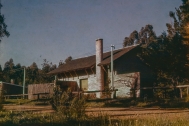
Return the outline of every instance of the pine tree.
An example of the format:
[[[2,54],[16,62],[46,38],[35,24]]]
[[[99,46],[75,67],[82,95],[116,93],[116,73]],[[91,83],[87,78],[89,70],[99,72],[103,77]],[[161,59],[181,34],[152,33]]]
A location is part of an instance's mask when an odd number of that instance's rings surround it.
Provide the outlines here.
[[[141,59],[147,64],[149,65],[154,72],[157,77],[157,83],[162,83],[165,85],[169,84],[170,85],[174,85],[174,86],[182,84],[187,84],[189,79],[189,48],[188,30],[189,18],[189,1],[185,0],[182,5],[178,8],[176,8],[176,13],[171,11],[169,14],[171,18],[172,18],[174,22],[173,24],[169,23],[166,24],[167,28],[167,34],[166,32],[162,33],[162,35],[158,37],[157,37],[155,41],[150,41],[150,42],[147,47],[143,49],[143,51],[140,55]]]
[[[1,9],[2,5],[0,2],[0,43],[3,36],[4,38],[4,36],[9,37],[10,35],[10,34],[7,30],[7,25],[5,24],[5,20],[4,15],[1,14]]]

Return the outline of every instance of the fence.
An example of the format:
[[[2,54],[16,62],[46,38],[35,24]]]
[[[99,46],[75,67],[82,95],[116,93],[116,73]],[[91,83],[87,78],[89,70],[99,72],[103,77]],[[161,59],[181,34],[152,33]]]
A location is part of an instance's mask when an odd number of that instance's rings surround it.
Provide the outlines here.
[[[48,83],[44,84],[32,84],[28,85],[28,99],[32,100],[37,99],[37,96],[33,94],[44,93],[49,93],[50,97],[53,95],[53,88],[54,84],[52,83]]]

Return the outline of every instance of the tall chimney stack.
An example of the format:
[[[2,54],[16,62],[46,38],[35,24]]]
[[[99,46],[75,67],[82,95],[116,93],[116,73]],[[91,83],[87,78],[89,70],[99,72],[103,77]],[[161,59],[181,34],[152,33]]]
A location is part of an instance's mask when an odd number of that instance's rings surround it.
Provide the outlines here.
[[[103,59],[103,39],[97,39],[96,42],[96,87],[95,85],[97,91],[98,90],[104,90],[104,72],[101,66],[98,66],[99,62],[100,64]],[[101,93],[97,93],[97,97],[100,98]]]

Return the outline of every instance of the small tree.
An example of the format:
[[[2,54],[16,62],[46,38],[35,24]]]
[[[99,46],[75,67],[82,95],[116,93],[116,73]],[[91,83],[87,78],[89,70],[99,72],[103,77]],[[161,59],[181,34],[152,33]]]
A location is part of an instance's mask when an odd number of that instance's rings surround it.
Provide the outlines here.
[[[52,106],[55,110],[62,115],[64,119],[70,120],[74,119],[72,120],[79,120],[85,117],[86,116],[85,112],[86,106],[85,98],[84,97],[80,98],[75,96],[72,96],[71,90],[67,89],[69,90],[63,92],[61,91],[59,86],[57,86],[54,91],[54,95],[52,99],[52,103],[51,101]]]

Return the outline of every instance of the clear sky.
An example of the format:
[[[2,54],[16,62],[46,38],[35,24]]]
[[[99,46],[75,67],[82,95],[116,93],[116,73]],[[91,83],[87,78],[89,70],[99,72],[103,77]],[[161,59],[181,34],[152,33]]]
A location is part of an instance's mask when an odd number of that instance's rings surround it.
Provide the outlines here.
[[[73,58],[77,58],[90,55],[95,54],[95,40],[98,38],[103,38],[104,42],[104,51],[109,51],[111,44],[115,45],[116,49],[121,48],[124,38],[129,35],[132,31],[136,30],[138,31],[147,24],[150,24],[154,26],[154,30],[158,36],[164,31],[166,31],[166,23],[173,21],[169,16],[169,11],[175,11],[175,8],[182,4],[181,0],[1,0],[3,6],[1,10],[5,17],[5,21],[8,26],[7,29],[10,33],[10,35],[7,39],[5,36],[0,44],[0,63],[4,68],[4,63],[11,58],[13,58],[15,64],[20,63],[25,66],[29,66],[34,62],[36,62],[40,68],[44,58],[46,59],[54,64],[58,64],[60,60],[65,60],[68,56],[72,56]]]

